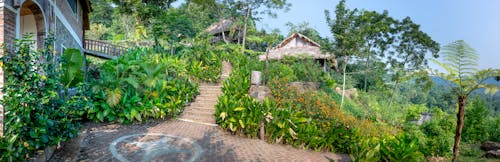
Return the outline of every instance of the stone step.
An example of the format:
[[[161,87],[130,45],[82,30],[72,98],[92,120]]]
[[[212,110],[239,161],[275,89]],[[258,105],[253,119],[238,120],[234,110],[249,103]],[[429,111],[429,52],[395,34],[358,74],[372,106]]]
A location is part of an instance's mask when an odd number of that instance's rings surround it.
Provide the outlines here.
[[[223,94],[221,93],[222,94],[210,93],[205,93],[201,94],[195,97],[198,98],[204,98],[215,99],[219,99],[217,98]]]
[[[198,95],[203,95],[207,94],[212,95],[219,95],[223,94],[223,92],[219,90],[200,90],[200,94]]]
[[[209,117],[213,117],[215,113],[215,111],[211,112],[205,112],[197,111],[191,110],[193,111],[186,110],[188,111],[184,111],[183,116],[185,115],[190,116],[188,115],[196,116]]]
[[[200,94],[197,96],[195,97],[211,97],[216,99],[224,93],[221,92],[219,93],[204,93]]]
[[[202,83],[201,82],[200,87],[220,87],[223,85],[219,83]]]
[[[191,110],[206,111],[215,111],[215,108],[213,107],[209,107],[197,105],[198,106],[192,106],[186,107],[186,110]]]
[[[202,85],[198,87],[201,89],[205,88],[212,89],[219,89],[223,86],[221,85]]]
[[[199,91],[219,91],[223,88],[221,87],[201,87],[200,86]]]
[[[186,110],[182,113],[187,114],[203,115],[212,116],[215,114],[215,110],[208,111],[204,110],[189,109],[187,110]]]
[[[198,102],[205,102],[203,103],[207,102],[211,102],[216,103],[218,100],[218,98],[212,97],[195,97],[197,98],[193,101]]]
[[[198,96],[195,98],[195,102],[197,100],[204,100],[202,101],[211,100],[218,101],[218,97],[219,99],[218,95],[217,97],[213,96],[214,97],[204,96]]]
[[[196,102],[198,103],[194,103],[188,106],[191,107],[196,107],[208,109],[214,109],[215,111],[215,103],[211,103],[207,104],[206,103],[202,103]],[[186,108],[188,108],[187,106]]]
[[[201,93],[198,95],[204,95],[211,94],[209,95],[218,94],[222,94],[224,93],[220,90],[204,90],[199,92]]]
[[[201,116],[189,114],[187,114],[180,117],[182,119],[187,119],[200,122],[207,123],[211,123],[215,124],[215,116]]]
[[[196,99],[209,99],[218,100],[218,99],[220,95],[214,95],[216,94],[212,95],[200,95],[196,96]]]

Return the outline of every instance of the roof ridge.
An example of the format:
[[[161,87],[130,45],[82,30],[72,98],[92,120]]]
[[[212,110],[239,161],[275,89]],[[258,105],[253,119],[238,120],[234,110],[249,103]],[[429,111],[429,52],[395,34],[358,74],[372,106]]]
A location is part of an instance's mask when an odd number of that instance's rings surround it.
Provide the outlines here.
[[[307,37],[307,36],[301,34],[297,32],[296,32],[292,34],[286,38],[279,44],[274,48],[280,48],[282,47],[294,38],[297,37],[305,40],[310,43],[314,46],[321,47],[321,45]]]

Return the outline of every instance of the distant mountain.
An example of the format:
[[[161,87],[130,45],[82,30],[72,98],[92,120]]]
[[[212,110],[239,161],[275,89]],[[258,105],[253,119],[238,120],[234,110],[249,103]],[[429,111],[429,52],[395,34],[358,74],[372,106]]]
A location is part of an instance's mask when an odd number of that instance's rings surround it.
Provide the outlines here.
[[[484,89],[480,89],[472,92],[469,97],[471,99],[476,97],[477,96],[485,100],[490,107],[496,112],[500,112],[500,90],[496,92],[493,96],[488,94],[485,94]],[[448,91],[448,93],[451,89],[449,85],[452,84],[452,83],[439,77],[433,76],[432,79],[434,81],[434,85],[432,86],[436,86],[444,88],[444,91]],[[488,84],[495,84],[499,86],[500,86],[500,81],[496,81],[494,77],[488,79],[485,83]]]
[[[448,86],[448,82],[449,84],[450,82],[446,80],[441,78],[442,77],[435,76],[433,76],[431,77],[433,81],[435,86]]]
[[[500,112],[500,91],[497,91],[493,96],[484,93],[485,89],[480,89],[475,91],[468,97],[471,99],[477,96],[485,100],[487,104],[490,109],[496,112]],[[450,89],[449,84],[452,83],[439,77],[434,77],[431,78],[434,82],[434,86],[439,86],[444,87],[446,91]],[[489,84],[495,84],[500,86],[500,81],[496,81],[495,78],[490,78],[484,83]]]
[[[436,76],[433,76],[431,77],[434,83],[434,86],[443,86],[447,88],[449,88],[449,84],[453,84],[451,82]],[[500,86],[500,81],[496,81],[494,77],[488,79],[484,82],[487,84],[495,84],[499,86]],[[474,93],[474,94],[482,92],[481,93],[485,92],[484,91],[484,89],[482,89],[475,92]],[[496,93],[495,96],[498,95],[500,95],[500,91]]]
[[[487,84],[495,84],[500,86],[500,81],[496,81],[494,77],[490,78],[487,80],[486,81]]]

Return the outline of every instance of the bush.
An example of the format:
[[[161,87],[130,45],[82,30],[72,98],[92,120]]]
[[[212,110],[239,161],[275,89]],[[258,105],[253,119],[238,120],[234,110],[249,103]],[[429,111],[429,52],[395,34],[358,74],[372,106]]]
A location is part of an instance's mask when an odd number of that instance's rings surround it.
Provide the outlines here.
[[[213,82],[219,82],[220,78],[222,63],[222,52],[215,49],[209,42],[208,38],[197,38],[192,47],[187,47],[183,49],[182,54],[182,59],[186,61],[187,66],[187,70],[194,80],[200,81]]]
[[[473,99],[471,103],[467,105],[466,113],[464,121],[465,121],[463,129],[463,137],[464,142],[483,142],[487,140],[488,138],[488,134],[487,129],[486,120],[489,115],[489,113],[487,110],[485,102],[481,99],[477,97]]]
[[[247,94],[250,86],[250,71],[262,67],[255,59],[249,59],[245,56],[239,56],[232,59],[234,69],[229,79],[224,81],[223,90],[223,95],[219,97],[219,101],[216,106],[216,118],[221,127],[235,134],[248,136],[254,138],[259,136],[261,122],[265,125],[266,135],[268,141],[274,143],[290,144],[298,147],[341,152],[349,152],[351,146],[355,145],[362,134],[377,136],[386,132],[386,130],[368,121],[362,120],[357,120],[353,117],[342,112],[338,107],[335,101],[325,93],[320,91],[316,92],[310,91],[302,92],[289,88],[288,84],[291,77],[286,73],[279,73],[269,72],[274,78],[268,82],[268,86],[272,89],[273,97],[262,103],[257,102]],[[290,69],[287,65],[276,62],[270,64],[281,69]]]
[[[500,115],[495,115],[497,116],[490,117],[487,123],[487,127],[489,138],[489,140],[497,142],[500,142]]]
[[[6,55],[2,58],[5,80],[3,91],[4,95],[1,103],[5,109],[4,139],[0,139],[0,161],[24,161],[27,155],[31,155],[37,150],[56,145],[60,142],[77,136],[80,126],[78,121],[83,113],[83,110],[91,106],[87,96],[82,93],[83,89],[81,83],[78,87],[78,92],[74,96],[69,96],[64,84],[60,80],[61,76],[59,58],[53,53],[50,45],[53,40],[47,39],[45,48],[38,51],[32,50],[33,42],[28,38],[31,36],[26,36],[21,40],[16,40],[15,45],[16,49],[14,53],[6,52]]]
[[[83,66],[83,60],[84,62],[83,56],[80,50],[68,48],[64,52],[62,56],[62,61],[63,63],[61,68],[62,72],[61,81],[66,87],[73,87],[80,83],[84,82],[84,71],[82,70]]]
[[[425,158],[423,154],[419,151],[419,147],[418,142],[416,139],[410,137],[404,133],[403,134],[397,135],[393,137],[389,137],[382,140],[380,149],[382,159],[386,161],[425,161]]]
[[[92,94],[95,107],[88,110],[88,118],[92,120],[101,121],[117,121],[123,123],[129,123],[135,120],[141,121],[145,118],[159,118],[174,117],[180,113],[187,102],[193,99],[194,95],[198,93],[197,85],[189,81],[184,61],[172,56],[167,56],[157,53],[152,53],[147,50],[142,50],[138,49],[115,60],[108,61],[100,66],[99,71],[99,79],[93,81]]]

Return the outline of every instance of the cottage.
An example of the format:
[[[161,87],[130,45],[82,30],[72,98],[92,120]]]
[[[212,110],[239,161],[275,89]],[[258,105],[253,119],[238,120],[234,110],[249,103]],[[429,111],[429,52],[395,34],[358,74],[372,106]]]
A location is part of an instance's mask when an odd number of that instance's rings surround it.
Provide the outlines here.
[[[0,0],[0,44],[2,44],[8,49],[13,49],[14,40],[21,38],[24,34],[33,33],[33,40],[38,48],[43,48],[44,40],[52,32],[55,38],[54,49],[60,53],[66,48],[75,48],[83,50],[85,30],[89,30],[89,12],[91,11],[90,0]],[[3,118],[3,109],[0,105],[0,130],[2,130]],[[3,72],[0,68],[0,77],[3,78]],[[3,79],[0,79],[0,87],[3,86]],[[2,131],[0,131],[1,136]]]
[[[331,67],[335,69],[337,64],[333,54],[325,53],[320,50],[320,45],[312,40],[303,35],[298,33],[294,33],[268,52],[269,53],[258,56],[260,61],[268,59],[271,60],[278,60],[282,59],[286,57],[311,57],[318,61],[323,67],[326,72]],[[328,61],[331,61],[332,65],[328,67]]]

